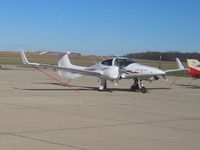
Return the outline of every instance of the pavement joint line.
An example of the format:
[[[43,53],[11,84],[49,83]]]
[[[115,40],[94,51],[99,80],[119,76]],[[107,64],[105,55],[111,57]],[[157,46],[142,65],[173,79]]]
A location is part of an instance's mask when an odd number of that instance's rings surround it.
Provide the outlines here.
[[[158,123],[155,121],[152,123],[143,122],[144,123],[140,122],[142,123],[135,122],[128,124],[131,125],[141,125],[150,126],[159,127],[171,129],[183,131],[190,132],[200,132],[200,130],[196,130],[183,128],[179,128],[166,126],[162,125],[164,126],[161,125],[153,124],[154,123]],[[178,119],[177,121],[179,121]]]
[[[8,103],[4,103],[0,102],[0,105],[4,105],[11,106],[20,107],[34,109],[39,109],[44,107],[36,107],[25,105],[14,104]]]
[[[96,118],[104,119],[112,121],[118,121],[123,123],[121,124],[125,123],[123,124],[128,124],[132,123],[133,125],[133,123],[138,124],[142,124],[147,125],[151,123],[155,123],[168,122],[179,121],[194,120],[200,120],[200,118],[196,117],[198,118],[190,117],[192,118],[186,117],[178,117],[180,116],[176,117],[175,116],[173,117],[177,119],[160,120],[153,121],[143,122],[135,122],[124,120],[115,119],[107,117],[98,116],[83,114],[71,112],[68,112],[58,111],[64,113],[69,113],[81,116],[93,117]]]
[[[188,132],[192,132],[195,133],[193,132],[197,133],[196,132],[200,133],[200,130],[189,129],[183,128],[179,128],[166,126],[162,125],[164,126],[160,125],[159,125],[148,123],[150,124],[146,124],[144,125],[149,125],[157,127],[168,128],[168,129],[179,130]]]
[[[52,145],[57,145],[65,147],[72,148],[79,150],[89,150],[85,148],[84,148],[71,145],[60,143],[52,141],[40,139],[41,138],[36,138],[22,135],[13,133],[5,132],[0,132],[0,133],[6,135],[4,134],[17,137],[26,139],[39,142],[43,143],[54,144]]]
[[[164,120],[158,121],[141,122],[131,122],[131,123],[127,121],[123,120],[115,119],[106,117],[96,116],[84,114],[77,113],[71,112],[56,111],[48,108],[40,107],[33,107],[25,105],[10,104],[6,103],[0,103],[1,104],[5,105],[9,105],[19,107],[21,107],[33,109],[39,109],[43,111],[55,112],[64,113],[68,113],[81,116],[90,117],[98,118],[107,120],[112,121],[116,121],[123,122],[123,123],[118,125],[114,125],[112,126],[133,125],[139,124],[155,126],[167,128],[174,129],[182,130],[186,131],[195,132],[200,132],[199,130],[186,129],[182,128],[178,128],[170,127],[166,126],[156,125],[153,123],[169,122],[177,121],[192,120],[200,120],[200,118],[196,117],[197,118],[193,117],[189,118],[183,117],[179,119]],[[99,128],[97,127],[89,127],[92,128]]]
[[[57,110],[55,110],[51,109],[56,107],[57,106],[52,106],[48,107],[44,106],[35,106],[35,107],[27,105],[12,104],[8,103],[4,103],[0,102],[0,104],[5,105],[12,106],[21,107],[29,109],[38,109],[43,111],[54,112],[63,113],[67,113],[83,116],[93,117],[97,117],[99,118],[113,120],[113,121],[128,122],[124,120],[115,119],[106,117],[102,117],[91,115],[77,113],[71,112],[68,111],[68,112]],[[144,110],[143,112],[143,110],[139,110],[137,109],[138,111],[142,111],[142,112],[154,114],[162,116],[167,116],[177,118],[181,118],[183,120],[200,120],[200,118],[198,117],[194,118],[196,117],[191,117],[191,118],[180,116],[176,116],[168,114],[163,114],[155,112],[148,112]],[[153,121],[149,121],[151,122],[146,122],[148,123],[155,122]],[[120,103],[119,106],[121,105]],[[96,106],[98,106],[97,104]],[[110,104],[109,106],[111,106]]]
[[[128,121],[121,120],[117,119],[108,118],[106,117],[102,117],[91,115],[77,113],[71,112],[66,112],[55,110],[50,109],[46,107],[35,107],[23,105],[11,104],[4,103],[0,103],[0,104],[12,106],[21,107],[31,109],[35,109],[33,110],[37,109],[38,111],[38,109],[46,112],[50,112],[61,113],[68,114],[66,113],[71,114],[72,114],[80,116],[96,118],[103,119],[111,121],[125,122],[127,123]]]
[[[67,113],[75,115],[87,117],[92,118],[97,118],[111,121],[116,121],[124,123],[130,123],[130,121],[123,120],[110,118],[108,117],[104,117],[95,115],[81,114],[82,113],[69,112],[57,111],[55,112]]]
[[[13,133],[17,134],[26,133],[37,133],[52,132],[63,131],[72,130],[76,130],[89,129],[102,128],[109,127],[113,127],[124,126],[136,124],[137,123],[129,122],[131,123],[127,123],[115,124],[107,125],[91,126],[80,127],[74,128],[68,128],[52,129],[36,130],[25,131],[15,132],[4,132],[6,133]],[[3,132],[2,132],[3,135],[5,133]],[[1,134],[1,131],[0,133]]]
[[[57,111],[48,108],[42,107],[35,107],[24,105],[11,104],[5,103],[0,103],[1,104],[6,105],[10,105],[14,106],[27,108],[34,109],[39,109],[43,111],[53,112],[64,113],[72,114],[86,117],[90,117],[103,119],[111,121],[114,121],[123,122],[122,125],[124,122],[124,125],[129,124],[130,124],[130,121],[128,121],[116,119],[106,117],[98,116],[83,114],[71,112],[66,112],[55,110]],[[152,125],[153,125],[153,123],[169,122],[177,121],[192,120],[200,120],[200,118],[196,117],[197,118],[193,117],[189,118],[183,117],[178,118],[180,119],[174,119],[166,120],[156,121],[140,122],[133,122],[131,123],[137,124]],[[189,130],[191,131],[200,132],[200,131],[196,130],[192,130],[188,129],[189,132]],[[162,115],[161,113],[160,115]],[[164,125],[163,127],[165,127]],[[167,129],[167,126],[166,127]]]
[[[148,122],[149,123],[145,122],[129,122],[129,123],[113,124],[107,125],[91,126],[82,127],[72,128],[68,128],[52,129],[36,130],[25,131],[17,132],[0,132],[0,134],[6,134],[4,133],[11,134],[20,134],[25,133],[23,134],[30,133],[36,133],[53,132],[61,131],[74,130],[91,129],[100,128],[112,127],[129,126],[142,125],[149,126],[153,126],[165,128],[178,130],[190,132],[200,132],[199,130],[187,129],[183,128],[179,128],[166,126],[158,125]],[[171,121],[173,120],[169,120],[167,121]],[[153,122],[156,123],[156,122],[157,121]],[[177,121],[179,121],[178,119]],[[159,124],[159,121],[158,122]]]
[[[196,120],[200,120],[200,118],[198,117],[194,118],[196,117],[190,117],[192,118],[186,117],[179,117],[181,118],[174,119],[162,120],[158,121],[154,121],[142,122],[145,123],[149,124],[152,123],[159,123],[170,122],[183,121]]]

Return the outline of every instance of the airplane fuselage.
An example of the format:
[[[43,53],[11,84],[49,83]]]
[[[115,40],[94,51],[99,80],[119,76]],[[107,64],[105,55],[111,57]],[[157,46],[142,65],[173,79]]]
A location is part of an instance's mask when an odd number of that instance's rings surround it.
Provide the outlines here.
[[[102,75],[101,79],[102,78],[104,79],[113,81],[118,79],[120,70],[121,69],[127,70],[122,73],[121,74],[120,79],[128,79],[141,78],[145,78],[145,79],[153,77],[159,75],[165,75],[165,72],[157,68],[139,64],[132,61],[133,62],[130,62],[126,63],[127,58],[112,58],[114,59],[109,59],[98,63],[95,65],[88,68],[89,69],[97,70],[101,71]],[[121,61],[123,63],[117,63],[117,61]]]
[[[189,67],[189,72],[193,78],[200,78],[200,70],[194,69],[196,68]]]

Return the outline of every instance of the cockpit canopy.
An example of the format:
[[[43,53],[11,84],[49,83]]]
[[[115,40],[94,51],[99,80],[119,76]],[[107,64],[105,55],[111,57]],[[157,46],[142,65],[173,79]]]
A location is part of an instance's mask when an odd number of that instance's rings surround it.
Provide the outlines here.
[[[133,63],[137,63],[131,59],[127,58],[114,58],[112,59],[108,59],[101,62],[101,64],[108,66],[113,66],[111,65],[121,67],[125,67]]]

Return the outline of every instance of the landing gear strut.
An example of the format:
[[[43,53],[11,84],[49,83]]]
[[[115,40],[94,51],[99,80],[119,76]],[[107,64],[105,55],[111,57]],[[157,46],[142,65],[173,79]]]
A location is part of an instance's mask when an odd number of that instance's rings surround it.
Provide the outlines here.
[[[135,78],[134,83],[131,87],[131,90],[135,92],[135,91],[139,90],[139,88],[138,79],[136,79]]]
[[[99,90],[102,91],[106,89],[107,87],[107,81],[105,79],[101,79],[100,82]]]
[[[134,79],[134,83],[131,87],[131,90],[135,92],[136,91],[141,91],[142,93],[146,93],[147,91],[147,90],[144,86],[142,82],[142,80],[137,81],[139,80],[137,79],[138,78]],[[141,88],[140,89],[140,87],[141,87]]]

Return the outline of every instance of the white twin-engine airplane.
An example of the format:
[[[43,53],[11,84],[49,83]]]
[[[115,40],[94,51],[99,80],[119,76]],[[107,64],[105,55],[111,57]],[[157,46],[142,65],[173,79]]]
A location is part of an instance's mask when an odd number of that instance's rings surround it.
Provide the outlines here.
[[[20,51],[20,52],[23,62],[23,64],[38,68],[49,68],[58,70],[58,75],[64,77],[73,79],[81,76],[82,75],[94,76],[100,79],[100,83],[99,90],[105,90],[107,87],[107,80],[114,81],[115,81],[116,86],[120,79],[133,79],[134,81],[133,85],[131,86],[131,90],[134,91],[139,91],[139,90],[143,93],[147,93],[147,90],[142,83],[142,80],[146,80],[151,81],[160,79],[159,78],[159,76],[163,76],[166,80],[165,74],[166,76],[166,73],[175,72],[185,70],[185,69],[178,58],[176,58],[177,66],[178,64],[178,69],[168,70],[162,70],[157,68],[144,65],[137,63],[131,59],[122,57],[117,57],[109,59],[104,60],[90,67],[78,66],[71,64],[71,63],[68,56],[70,52],[63,52],[61,56],[58,61],[58,65],[41,64],[37,63],[29,63],[29,62],[23,50]]]

